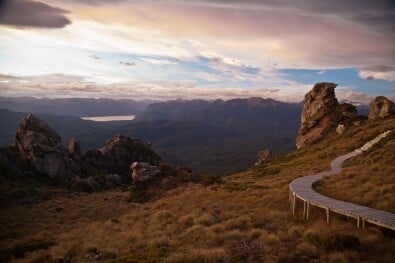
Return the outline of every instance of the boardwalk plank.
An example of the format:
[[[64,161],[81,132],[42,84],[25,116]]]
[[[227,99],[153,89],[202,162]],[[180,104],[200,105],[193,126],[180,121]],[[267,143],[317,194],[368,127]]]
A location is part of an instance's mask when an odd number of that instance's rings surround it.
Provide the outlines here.
[[[338,200],[327,197],[314,191],[312,187],[313,183],[323,179],[326,176],[334,175],[340,173],[342,163],[346,160],[362,153],[387,136],[391,132],[390,130],[381,134],[358,149],[350,153],[340,156],[332,161],[330,166],[332,171],[326,171],[315,174],[297,178],[288,185],[292,194],[296,194],[297,198],[307,201],[312,205],[330,209],[333,212],[349,216],[352,216],[383,227],[395,230],[395,214],[388,212]]]

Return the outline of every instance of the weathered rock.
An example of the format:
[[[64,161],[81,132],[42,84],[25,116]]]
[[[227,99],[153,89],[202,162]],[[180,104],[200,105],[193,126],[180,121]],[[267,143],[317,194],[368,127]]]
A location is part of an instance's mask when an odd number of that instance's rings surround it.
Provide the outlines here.
[[[80,144],[79,142],[74,139],[76,138],[71,138],[69,141],[69,145],[68,149],[71,156],[76,159],[80,159],[81,157],[81,151]]]
[[[272,156],[272,154],[270,150],[268,149],[264,149],[258,153],[258,160],[255,164],[255,166],[258,166],[265,165],[271,160]]]
[[[340,123],[336,129],[336,132],[339,134],[343,134],[346,129],[345,125],[341,124]]]
[[[158,166],[152,165],[148,163],[144,162],[134,162],[130,167],[130,168],[132,172],[132,178],[133,184],[136,184],[144,182],[152,179],[156,177],[161,174],[161,171]]]
[[[37,172],[44,174],[52,178],[63,182],[64,181],[71,178],[76,177],[80,174],[80,168],[78,164],[70,158],[67,150],[63,146],[59,135],[50,127],[47,124],[31,114],[30,114],[21,121],[15,134],[15,142],[23,159],[28,159],[35,168]]]
[[[368,117],[368,119],[377,119],[395,116],[395,106],[394,102],[383,96],[378,96],[372,101],[370,105],[370,109]]]
[[[111,139],[106,141],[105,146],[98,150],[87,150],[82,156],[82,160],[84,164],[84,168],[90,173],[94,173],[99,172],[107,174],[118,174],[122,176],[128,176],[130,172],[130,164],[134,162],[147,162],[153,165],[159,165],[160,157],[142,141],[138,139],[134,139],[118,134]]]
[[[316,142],[325,136],[328,132],[337,127],[339,123],[347,124],[352,122],[353,119],[357,118],[357,111],[354,105],[343,103],[340,106],[335,96],[335,89],[338,84],[322,82],[324,83],[316,83],[312,90],[305,95],[304,102],[304,106],[301,118],[301,126],[296,141],[296,147],[299,149]]]

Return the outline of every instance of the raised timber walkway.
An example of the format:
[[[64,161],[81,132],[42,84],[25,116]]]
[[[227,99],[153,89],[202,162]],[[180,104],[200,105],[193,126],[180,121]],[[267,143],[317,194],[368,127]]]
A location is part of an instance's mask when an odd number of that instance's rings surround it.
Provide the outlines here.
[[[388,212],[363,206],[330,198],[316,192],[312,187],[313,183],[323,179],[326,176],[334,175],[340,173],[343,162],[348,159],[358,155],[366,151],[390,133],[395,131],[395,130],[388,130],[367,143],[360,148],[355,150],[352,152],[341,156],[335,159],[331,163],[331,171],[327,171],[298,178],[292,181],[289,186],[290,190],[290,199],[292,207],[292,213],[295,214],[296,204],[297,198],[303,201],[303,218],[309,219],[309,214],[310,206],[314,206],[322,208],[326,210],[327,221],[329,224],[330,218],[330,213],[333,212],[357,219],[357,226],[364,228],[366,222],[390,229],[395,231],[395,214]]]

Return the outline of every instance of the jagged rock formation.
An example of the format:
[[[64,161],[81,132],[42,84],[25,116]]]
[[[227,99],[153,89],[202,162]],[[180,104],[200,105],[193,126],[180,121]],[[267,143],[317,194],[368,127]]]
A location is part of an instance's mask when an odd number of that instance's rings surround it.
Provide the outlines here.
[[[158,166],[154,165],[150,165],[149,163],[143,162],[135,162],[129,167],[132,171],[132,178],[133,184],[138,184],[153,179],[162,173]]]
[[[259,166],[266,165],[272,158],[272,154],[270,150],[268,149],[264,149],[258,153],[258,160],[255,164],[255,166]]]
[[[119,134],[107,141],[101,149],[93,149],[82,152],[78,141],[73,138],[69,142],[69,148],[67,149],[62,145],[60,135],[44,122],[30,113],[28,116],[22,119],[15,134],[15,143],[10,146],[0,148],[0,168],[3,174],[11,178],[15,178],[25,176],[30,178],[40,174],[40,178],[50,178],[52,183],[59,183],[63,185],[72,186],[72,189],[78,189],[86,191],[96,191],[102,189],[107,189],[130,181],[130,165],[134,162],[145,162],[151,165],[159,165],[160,157],[142,141],[137,139],[132,139]]]
[[[349,125],[357,116],[357,111],[354,105],[345,103],[339,104],[335,96],[335,89],[338,84],[322,82],[324,83],[316,83],[312,90],[305,95],[304,102],[304,106],[301,118],[301,127],[298,133],[296,144],[297,150],[318,141],[330,131],[338,126],[338,124]]]
[[[368,119],[377,119],[382,118],[391,117],[395,116],[395,106],[394,102],[383,96],[378,96],[372,101],[370,105],[370,109],[368,117]]]
[[[59,179],[63,180],[80,176],[80,166],[68,156],[68,151],[62,146],[60,136],[44,122],[34,116],[35,115],[30,114],[21,121],[15,134],[15,142],[23,159],[29,160],[38,173],[44,174],[53,179]]]
[[[100,172],[108,174],[118,174],[127,176],[129,173],[130,165],[134,162],[147,162],[153,165],[158,165],[161,158],[150,148],[145,143],[138,139],[132,139],[123,135],[117,134],[111,139],[106,141],[105,145],[101,149],[89,150],[82,154],[82,161],[84,162],[84,166],[88,171],[88,173],[96,173]]]

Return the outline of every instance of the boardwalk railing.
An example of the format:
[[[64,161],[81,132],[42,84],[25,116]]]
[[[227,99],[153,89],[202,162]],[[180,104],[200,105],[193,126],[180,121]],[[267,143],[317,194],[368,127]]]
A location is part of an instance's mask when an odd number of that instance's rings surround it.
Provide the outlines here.
[[[388,212],[350,203],[330,198],[320,194],[313,190],[313,183],[323,179],[326,176],[334,175],[340,173],[343,162],[366,151],[382,139],[395,130],[388,130],[367,143],[360,148],[350,153],[341,156],[335,159],[331,163],[331,171],[327,171],[298,178],[292,181],[289,186],[290,190],[290,199],[292,207],[292,213],[295,214],[297,198],[303,202],[303,218],[309,219],[309,214],[310,206],[314,206],[322,208],[326,211],[327,222],[329,223],[330,219],[330,213],[333,212],[357,219],[357,226],[364,228],[366,222],[390,229],[395,231],[395,214]]]

